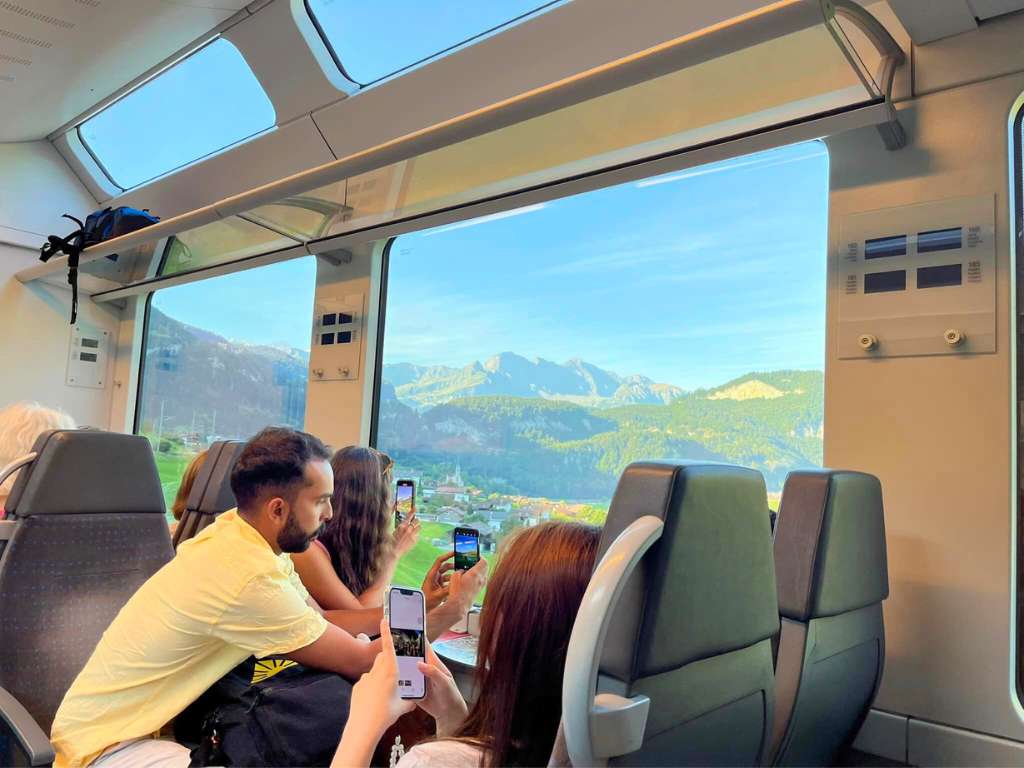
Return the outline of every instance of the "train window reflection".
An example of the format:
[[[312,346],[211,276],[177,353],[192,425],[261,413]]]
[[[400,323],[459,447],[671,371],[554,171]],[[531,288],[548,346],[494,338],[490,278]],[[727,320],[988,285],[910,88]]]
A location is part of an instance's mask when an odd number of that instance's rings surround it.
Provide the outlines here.
[[[218,439],[246,439],[266,425],[277,424],[302,428],[304,423],[316,265],[314,256],[156,291],[149,307],[136,431],[147,436],[153,445],[165,498],[170,509],[183,473],[194,455]]]
[[[376,443],[396,460],[395,476],[416,479],[423,530],[417,548],[400,563],[395,583],[416,584],[457,523],[479,528],[485,554],[514,529],[554,517],[602,523],[619,474],[632,460],[664,458],[708,459],[748,465],[763,472],[775,508],[788,470],[822,465],[828,158],[823,144],[815,141],[396,238],[390,245]]]
[[[350,0],[307,0],[307,8],[334,59],[347,77],[359,85],[365,86],[513,24],[557,4],[540,0],[504,0],[500,3],[469,0],[449,0],[430,2],[419,0],[392,0],[385,4]]]

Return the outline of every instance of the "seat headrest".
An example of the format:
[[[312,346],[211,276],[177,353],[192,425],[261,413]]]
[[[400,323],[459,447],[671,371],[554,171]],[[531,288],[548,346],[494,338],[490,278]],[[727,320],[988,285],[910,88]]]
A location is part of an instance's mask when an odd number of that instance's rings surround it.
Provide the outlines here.
[[[875,476],[853,471],[822,470],[790,472],[785,483],[776,528],[774,545],[780,614],[788,619],[803,621],[840,614],[880,602],[888,596],[887,560],[881,485]]]
[[[238,457],[245,445],[244,441],[222,441],[212,444],[207,459],[198,475],[188,501],[188,508],[203,514],[219,514],[236,506],[236,500],[230,486],[230,476]]]
[[[166,508],[151,445],[145,437],[87,429],[79,430],[54,430],[42,433],[32,448],[39,456],[19,474],[6,504],[7,511],[13,518],[52,514],[132,513],[166,513]]]
[[[218,441],[211,444],[208,448],[206,458],[196,475],[186,503],[185,510],[196,510],[201,503],[213,474],[217,461],[226,441]]]
[[[599,558],[624,529],[640,516],[653,515],[665,521],[663,535],[643,557],[618,602],[604,646],[600,671],[628,681],[680,667],[691,662],[751,645],[774,635],[779,627],[766,490],[763,476],[754,470],[723,464],[678,461],[635,463],[626,468],[617,486],[602,534]]]

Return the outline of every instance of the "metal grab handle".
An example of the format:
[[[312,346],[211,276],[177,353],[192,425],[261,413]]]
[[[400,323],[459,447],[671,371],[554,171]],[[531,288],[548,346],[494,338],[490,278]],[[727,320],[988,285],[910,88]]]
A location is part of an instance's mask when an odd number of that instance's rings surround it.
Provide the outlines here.
[[[7,480],[7,478],[23,467],[33,462],[39,455],[35,452],[31,452],[16,459],[12,462],[0,469],[0,484]]]
[[[4,688],[0,687],[0,724],[5,724],[21,748],[25,751],[30,766],[46,766],[52,763],[55,758],[54,750],[47,736],[36,722],[18,700]]]
[[[571,633],[562,686],[563,717],[562,722],[568,755],[572,765],[579,767],[606,764],[607,758],[635,751],[641,745],[650,701],[643,696],[632,699],[607,695],[595,696],[600,656],[613,611],[630,576],[647,550],[663,534],[664,522],[658,518],[648,515],[635,520],[612,543],[596,567],[583,598]]]

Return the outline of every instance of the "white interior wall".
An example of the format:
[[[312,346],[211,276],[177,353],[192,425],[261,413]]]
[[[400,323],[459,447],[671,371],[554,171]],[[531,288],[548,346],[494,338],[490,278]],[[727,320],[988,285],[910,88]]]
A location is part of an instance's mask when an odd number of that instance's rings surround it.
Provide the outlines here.
[[[1022,739],[1024,730],[1012,688],[1011,622],[1015,608],[1011,585],[1011,550],[1015,509],[1011,501],[1011,346],[1007,123],[1011,106],[1024,89],[1024,76],[1015,75],[923,96],[899,109],[909,145],[898,152],[882,152],[876,132],[865,129],[828,140],[831,174],[830,221],[831,254],[837,253],[839,220],[847,213],[950,197],[983,194],[996,195],[997,308],[998,348],[996,354],[844,360],[836,359],[837,279],[834,256],[830,260],[829,311],[829,363],[826,373],[825,462],[830,466],[863,470],[879,475],[884,488],[891,594],[885,605],[887,644],[886,670],[876,708],[975,731]]]
[[[66,379],[70,334],[69,321],[71,290],[40,283],[24,285],[14,278],[14,273],[36,261],[37,252],[0,243],[0,326],[4,331],[0,341],[0,357],[4,362],[0,383],[0,407],[19,400],[35,400],[45,405],[63,407],[80,425],[108,428],[112,393],[117,386],[114,370],[114,349],[110,350],[108,371],[103,389],[67,386]],[[84,297],[79,304],[79,319],[117,336],[121,310],[111,305],[97,305]]]
[[[49,234],[66,234],[76,228],[73,223],[60,217],[64,212],[80,217],[86,215],[96,207],[96,202],[79,180],[53,145],[45,141],[18,143],[0,143],[0,242],[34,248],[38,248]]]

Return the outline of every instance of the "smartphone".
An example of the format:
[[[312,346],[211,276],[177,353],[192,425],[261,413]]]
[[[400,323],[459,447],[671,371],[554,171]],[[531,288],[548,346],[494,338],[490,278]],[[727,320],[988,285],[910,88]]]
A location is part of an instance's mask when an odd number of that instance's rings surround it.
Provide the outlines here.
[[[417,667],[417,662],[425,660],[425,603],[423,593],[416,589],[393,587],[389,589],[387,602],[388,616],[392,638],[396,652],[398,668],[398,684],[400,697],[404,699],[422,699],[425,694],[425,686],[424,677]]]
[[[475,528],[457,527],[454,531],[454,569],[464,571],[473,567],[480,560],[479,539],[479,533]]]
[[[414,480],[402,479],[397,480],[396,495],[395,522],[396,527],[409,518],[413,511],[415,492]]]

